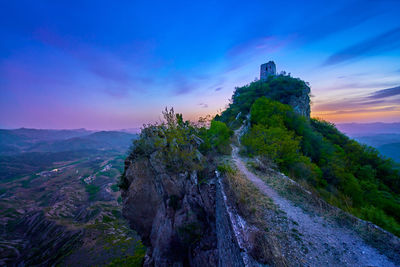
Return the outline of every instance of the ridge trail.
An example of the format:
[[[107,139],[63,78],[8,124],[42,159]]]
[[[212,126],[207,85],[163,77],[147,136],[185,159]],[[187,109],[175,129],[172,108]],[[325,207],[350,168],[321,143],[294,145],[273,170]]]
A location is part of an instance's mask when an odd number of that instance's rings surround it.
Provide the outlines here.
[[[292,266],[356,266],[397,266],[392,262],[384,255],[380,254],[377,250],[366,243],[354,230],[342,227],[319,216],[309,214],[302,209],[280,195],[272,188],[256,175],[248,170],[245,164],[238,154],[239,150],[237,146],[232,145],[232,158],[238,170],[262,192],[271,199],[278,207],[282,211],[286,214],[287,218],[293,221],[304,243],[309,247],[309,251],[305,258],[301,256],[305,262],[291,262]],[[242,129],[236,130],[236,135],[240,142],[238,133]],[[298,247],[298,245],[293,244],[294,247]]]

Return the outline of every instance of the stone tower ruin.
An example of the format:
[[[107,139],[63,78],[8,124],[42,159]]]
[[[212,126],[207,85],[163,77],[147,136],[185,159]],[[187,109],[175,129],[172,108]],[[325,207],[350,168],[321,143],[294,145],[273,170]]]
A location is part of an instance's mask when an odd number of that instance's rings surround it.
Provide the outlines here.
[[[267,63],[265,63],[260,66],[260,80],[265,80],[271,75],[276,75],[276,66],[274,62],[275,61],[270,61]]]

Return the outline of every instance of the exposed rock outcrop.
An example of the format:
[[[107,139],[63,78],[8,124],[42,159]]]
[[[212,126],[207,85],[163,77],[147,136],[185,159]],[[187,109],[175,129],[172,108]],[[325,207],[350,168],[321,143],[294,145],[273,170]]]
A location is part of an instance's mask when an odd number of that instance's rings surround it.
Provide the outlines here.
[[[161,161],[157,159],[157,151],[149,157],[128,158],[126,162],[125,178],[128,185],[127,189],[122,191],[123,205],[123,214],[129,220],[131,227],[139,233],[143,242],[148,248],[144,266],[217,266],[218,258],[215,224],[215,184],[212,180],[207,182],[199,181],[198,173],[194,171],[190,173],[175,173],[167,170]]]
[[[237,203],[241,198],[227,196],[222,185],[225,175],[218,175],[213,158],[213,153],[200,146],[205,142],[198,137],[200,131],[186,122],[180,121],[181,117],[177,114],[175,120],[173,112],[166,111],[165,116],[167,123],[159,125],[150,125],[142,130],[140,138],[134,142],[133,150],[125,162],[125,169],[120,185],[123,204],[123,215],[129,221],[130,225],[141,237],[143,242],[148,248],[143,266],[262,266],[266,261],[258,251],[259,245],[256,236],[259,232],[247,219],[239,215]]]
[[[310,91],[310,88],[306,87],[300,92],[302,93],[298,95],[294,95],[290,97],[288,103],[293,109],[296,113],[306,117],[309,118],[310,116],[310,99],[309,95]]]

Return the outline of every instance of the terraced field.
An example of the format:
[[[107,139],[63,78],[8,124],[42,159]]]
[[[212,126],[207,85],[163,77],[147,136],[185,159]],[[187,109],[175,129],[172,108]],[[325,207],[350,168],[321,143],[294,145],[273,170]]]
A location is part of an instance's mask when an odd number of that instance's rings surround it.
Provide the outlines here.
[[[129,227],[127,223],[122,217],[120,210],[120,194],[118,190],[117,183],[123,167],[124,155],[114,152],[103,152],[91,156],[58,163],[48,168],[32,174],[5,181],[0,184],[0,266],[21,264],[30,265],[38,264],[43,265],[59,264],[62,266],[73,265],[79,262],[79,266],[100,266],[128,261],[133,262],[140,262],[145,250],[137,236]]]

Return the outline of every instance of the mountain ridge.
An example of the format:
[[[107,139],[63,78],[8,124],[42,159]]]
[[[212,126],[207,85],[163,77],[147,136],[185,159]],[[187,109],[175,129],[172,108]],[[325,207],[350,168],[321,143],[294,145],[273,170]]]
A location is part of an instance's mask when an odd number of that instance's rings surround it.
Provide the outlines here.
[[[400,122],[387,123],[383,122],[363,123],[357,123],[353,122],[355,123],[339,123],[335,124],[337,128],[346,134],[353,137],[356,136],[370,135],[381,134],[400,134]]]
[[[173,109],[163,111],[164,122],[147,126],[142,131],[125,162],[125,170],[121,178],[120,186],[123,203],[123,214],[142,238],[147,248],[143,266],[165,266],[178,265],[201,266],[222,264],[232,266],[259,266],[263,264],[276,266],[315,265],[319,263],[347,265],[354,264],[395,266],[400,263],[400,239],[395,235],[400,235],[398,212],[400,207],[396,200],[399,196],[400,175],[392,161],[382,158],[376,150],[356,142],[340,132],[333,124],[309,117],[309,88],[305,82],[287,75],[278,75],[235,89],[231,102],[227,109],[213,119],[208,127],[199,126],[183,120],[181,114],[175,114]],[[321,237],[334,239],[330,245],[322,245],[311,235],[318,227]],[[315,219],[318,226],[307,231],[307,225]],[[325,235],[324,226],[332,233],[339,232],[340,236]],[[346,249],[341,245],[339,236],[346,239]],[[288,214],[295,210],[299,217]],[[270,186],[269,190],[263,190],[263,185]],[[353,247],[354,242],[360,246]]]

